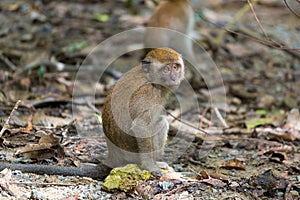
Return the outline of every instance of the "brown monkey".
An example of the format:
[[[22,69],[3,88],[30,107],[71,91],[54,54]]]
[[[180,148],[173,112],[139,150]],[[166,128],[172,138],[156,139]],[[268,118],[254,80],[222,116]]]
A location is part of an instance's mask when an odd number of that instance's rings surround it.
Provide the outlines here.
[[[155,162],[161,155],[166,141],[169,125],[163,113],[163,106],[166,101],[171,90],[175,90],[179,85],[184,76],[184,67],[181,55],[169,48],[159,48],[148,53],[142,63],[123,75],[112,89],[106,100],[103,111],[103,124],[104,132],[107,138],[107,142],[109,154],[107,161],[108,166],[99,163],[98,166],[86,166],[78,168],[74,167],[65,167],[30,164],[14,164],[0,163],[0,170],[10,167],[14,170],[19,170],[26,172],[41,174],[71,175],[84,176],[102,179],[107,175],[112,167],[120,166],[129,163],[135,163],[139,164],[146,169],[157,172],[158,168]]]
[[[195,21],[194,16],[194,12],[190,4],[190,0],[162,0],[158,6],[157,6],[147,24],[147,27],[154,27],[170,29],[176,31],[180,32],[187,36],[187,37],[181,36],[177,34],[172,34],[172,32],[169,32],[162,29],[146,29],[144,40],[144,44],[146,48],[154,46],[158,47],[158,46],[174,48],[176,50],[182,52],[184,57],[190,56],[194,56],[192,45],[192,41],[189,37],[192,37],[193,34]]]
[[[125,74],[115,85],[108,96],[104,105],[102,119],[104,132],[106,136],[109,153],[107,163],[110,166],[114,167],[129,163],[137,163],[143,168],[155,172],[160,172],[155,162],[162,154],[167,137],[169,126],[168,122],[163,114],[163,107],[171,91],[177,89],[184,77],[184,65],[180,54],[169,48],[159,48],[149,52],[143,60],[141,64],[135,67]]]

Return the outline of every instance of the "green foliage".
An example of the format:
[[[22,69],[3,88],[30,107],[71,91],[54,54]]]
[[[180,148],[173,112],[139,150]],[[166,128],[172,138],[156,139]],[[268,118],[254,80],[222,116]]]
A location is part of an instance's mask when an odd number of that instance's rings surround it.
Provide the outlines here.
[[[67,46],[67,52],[72,53],[73,53],[82,49],[88,45],[88,42],[86,41],[83,41],[79,42],[75,42]]]
[[[96,117],[100,124],[102,124],[102,115],[100,115],[96,113],[93,115]]]
[[[264,115],[268,114],[268,111],[261,109],[260,110],[256,110],[256,114],[260,115]]]
[[[246,126],[247,130],[250,130],[258,126],[263,125],[270,124],[273,120],[273,118],[255,118],[253,119],[252,119],[245,121]]]
[[[97,13],[94,15],[94,19],[100,22],[107,22],[110,18],[111,17],[107,14],[101,14]]]
[[[46,72],[46,67],[43,65],[41,65],[38,70],[38,77],[40,81],[43,79]]]

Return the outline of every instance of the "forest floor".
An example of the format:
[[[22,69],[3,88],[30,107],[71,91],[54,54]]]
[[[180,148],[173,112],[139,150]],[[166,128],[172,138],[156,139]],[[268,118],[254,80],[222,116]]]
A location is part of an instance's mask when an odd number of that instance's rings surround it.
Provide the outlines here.
[[[50,175],[37,175],[15,171],[11,174],[6,171],[0,181],[0,199],[287,199],[300,199],[300,116],[299,112],[300,100],[300,20],[279,0],[258,0],[252,12],[247,1],[209,1],[197,11],[195,32],[201,36],[196,40],[207,52],[216,68],[213,75],[221,75],[216,82],[224,84],[214,84],[214,78],[201,80],[188,73],[198,107],[183,113],[171,102],[167,107],[170,113],[187,121],[191,125],[186,125],[176,134],[182,122],[169,116],[171,129],[164,160],[185,178],[150,179],[139,183],[126,190],[120,188],[112,192],[103,190],[102,181],[89,178],[69,177]],[[98,54],[90,54],[98,44],[124,31],[144,26],[152,11],[151,1],[108,1],[100,2],[91,0],[61,1],[1,0],[0,5],[0,125],[1,135],[0,160],[9,163],[33,163],[74,167],[84,163],[98,163],[105,159],[107,152],[102,129],[100,112],[109,89],[117,80],[115,76],[138,64],[143,53],[139,51],[130,52],[130,48],[140,47],[136,37],[125,37],[111,47],[99,50]],[[128,53],[117,58],[109,66],[117,74],[113,75],[97,70],[97,66],[108,62],[107,57],[123,45],[128,45]],[[212,103],[220,91],[225,91],[220,98],[227,101],[217,109],[212,108]],[[209,134],[205,135],[194,126],[205,129]],[[292,7],[296,13],[300,8],[300,3]],[[81,81],[92,82],[87,84],[75,85]]]

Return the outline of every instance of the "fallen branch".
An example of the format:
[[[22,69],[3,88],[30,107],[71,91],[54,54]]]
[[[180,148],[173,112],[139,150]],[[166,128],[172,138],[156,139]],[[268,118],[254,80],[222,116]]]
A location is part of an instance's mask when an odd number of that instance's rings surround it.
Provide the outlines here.
[[[43,60],[41,61],[37,61],[30,63],[23,68],[19,73],[19,75],[24,75],[28,73],[28,72],[40,67],[41,66],[45,66],[49,68],[51,72],[52,71],[59,71],[72,72],[76,72],[80,69],[89,72],[98,73],[96,72],[105,73],[111,76],[116,79],[119,79],[122,75],[122,73],[113,69],[109,68],[105,69],[106,68],[101,68],[91,65],[81,65],[80,68],[78,66],[70,65],[65,64],[60,62],[52,62],[47,60]]]
[[[217,24],[208,20],[208,19],[202,16],[198,16],[200,17],[205,21],[209,23],[214,25],[216,27],[223,29],[223,33],[225,36],[225,32],[227,32],[236,35],[255,41],[264,45],[272,48],[281,50],[285,51],[295,57],[299,59],[300,59],[300,53],[300,48],[294,48],[288,47],[285,43],[281,41],[277,38],[273,39],[270,36],[268,37],[272,39],[266,40],[260,34],[245,27],[239,28],[239,26],[236,30],[232,30],[230,26],[228,26],[224,27]],[[218,39],[220,36],[219,34]],[[213,42],[216,43],[217,45],[217,42]]]
[[[229,22],[223,30],[224,31],[221,31],[216,40],[216,44],[218,45],[222,45],[227,31],[225,30],[231,29],[236,22],[251,8],[247,5],[244,5],[243,8],[238,11],[233,18],[231,22]],[[253,0],[254,5],[257,1],[258,0]]]
[[[76,186],[76,184],[60,183],[47,183],[31,182],[15,182],[9,181],[9,184],[24,185],[30,185],[45,186]]]
[[[259,26],[259,27],[263,33],[266,39],[270,39],[269,38],[264,29],[260,21],[257,16],[252,3],[251,0],[247,0],[249,6],[251,10],[251,11],[253,14],[255,18],[255,19],[257,22]],[[255,0],[254,4],[256,2]]]
[[[227,128],[229,127],[224,119],[219,111],[220,110],[216,107],[214,107],[214,110],[218,118],[224,127]]]
[[[17,67],[14,65],[15,64],[11,62],[8,58],[4,56],[2,52],[0,54],[0,58],[7,66],[8,64],[8,68],[9,66],[11,70],[15,71]]]
[[[176,120],[186,125],[199,131],[205,134],[208,134],[208,132],[207,132],[203,129],[197,127],[193,125],[178,118],[169,112],[167,112],[168,114]]]
[[[300,15],[295,12],[288,4],[286,0],[284,0],[284,2],[287,8],[296,16],[300,18]],[[298,0],[297,2],[300,4],[300,1]]]
[[[0,132],[0,138],[2,138],[3,134],[5,131],[6,130],[9,128],[9,123],[11,119],[11,118],[14,114],[16,110],[17,110],[19,105],[21,102],[21,100],[18,100],[15,105],[13,109],[7,119]]]

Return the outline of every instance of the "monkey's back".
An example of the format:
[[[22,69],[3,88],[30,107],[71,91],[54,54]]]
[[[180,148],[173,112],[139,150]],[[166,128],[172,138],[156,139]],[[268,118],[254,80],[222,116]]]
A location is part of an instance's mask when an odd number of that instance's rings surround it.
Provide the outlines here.
[[[190,20],[194,18],[193,11],[191,6],[187,0],[165,0],[160,3],[155,10],[153,14],[149,20],[147,24],[148,27],[157,27],[166,28],[174,30],[188,34],[186,31],[191,29],[187,27],[191,24]]]
[[[118,80],[114,87],[110,90],[109,94],[106,99],[103,109],[102,116],[103,127],[104,133],[109,141],[118,147],[124,150],[137,153],[139,150],[136,137],[128,134],[130,131],[132,124],[134,118],[135,120],[138,116],[151,109],[151,105],[152,107],[155,102],[155,105],[161,105],[163,106],[166,100],[168,93],[165,89],[158,88],[154,87],[146,78],[143,72],[142,73],[141,65],[138,65],[123,75],[120,80]]]

